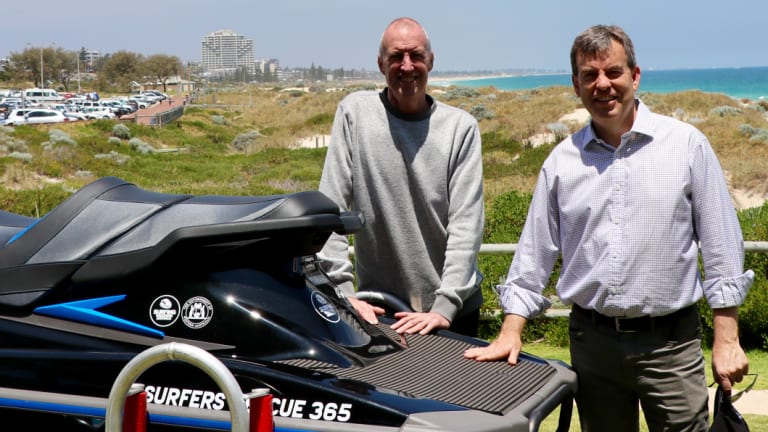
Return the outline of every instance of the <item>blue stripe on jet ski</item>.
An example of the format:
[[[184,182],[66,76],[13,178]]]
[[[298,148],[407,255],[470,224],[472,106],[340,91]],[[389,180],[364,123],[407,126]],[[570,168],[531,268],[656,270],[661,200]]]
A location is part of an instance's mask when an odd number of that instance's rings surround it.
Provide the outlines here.
[[[93,417],[104,417],[106,410],[101,408],[83,406],[59,404],[58,403],[34,401],[5,398],[0,398],[0,407],[7,408],[17,408],[27,410],[48,412],[75,415],[79,415]]]
[[[172,426],[182,426],[198,428],[206,430],[214,429],[215,430],[231,431],[232,429],[231,422],[227,421],[196,419],[166,415],[151,414],[150,412],[149,417],[149,423],[157,423]]]
[[[108,297],[98,298],[37,307],[34,312],[40,314],[68,320],[117,329],[159,338],[164,337],[164,333],[158,330],[138,324],[94,310],[104,306],[121,301],[127,296],[125,295],[117,295]]]

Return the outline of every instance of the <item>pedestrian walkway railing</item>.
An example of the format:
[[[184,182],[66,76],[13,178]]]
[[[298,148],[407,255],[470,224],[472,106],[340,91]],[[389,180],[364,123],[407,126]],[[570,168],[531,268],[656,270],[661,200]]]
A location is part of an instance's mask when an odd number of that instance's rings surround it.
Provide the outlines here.
[[[502,243],[498,244],[482,244],[479,253],[482,255],[512,255],[516,250],[518,244],[510,243]],[[753,252],[758,253],[768,253],[768,241],[745,241],[744,246],[745,252],[749,253]]]
[[[481,245],[479,252],[480,255],[512,255],[516,251],[517,245],[516,243],[485,243]],[[768,241],[745,241],[744,246],[745,252],[750,253],[768,253]],[[354,247],[350,246],[349,249],[350,254],[354,254]]]
[[[148,114],[136,115],[136,122],[148,124],[152,126],[161,127],[181,117],[184,111],[184,106],[176,106],[178,107],[173,107],[166,111],[160,112],[161,113],[146,115]],[[142,121],[139,119],[148,119],[148,121]]]

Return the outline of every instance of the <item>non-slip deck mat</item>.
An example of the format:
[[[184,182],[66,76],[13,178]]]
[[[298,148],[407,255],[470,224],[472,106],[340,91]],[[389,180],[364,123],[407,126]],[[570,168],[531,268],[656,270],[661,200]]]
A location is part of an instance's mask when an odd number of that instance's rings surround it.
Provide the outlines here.
[[[433,335],[407,335],[406,339],[408,348],[400,352],[386,356],[372,364],[364,367],[343,368],[310,360],[292,360],[280,362],[295,366],[322,371],[342,378],[357,380],[421,398],[435,399],[473,409],[499,414],[506,414],[528,398],[545,384],[557,372],[551,364],[525,360],[512,367],[504,361],[492,362],[477,362],[463,358],[463,351],[476,345],[459,340]],[[381,329],[390,334],[389,326],[379,325]]]

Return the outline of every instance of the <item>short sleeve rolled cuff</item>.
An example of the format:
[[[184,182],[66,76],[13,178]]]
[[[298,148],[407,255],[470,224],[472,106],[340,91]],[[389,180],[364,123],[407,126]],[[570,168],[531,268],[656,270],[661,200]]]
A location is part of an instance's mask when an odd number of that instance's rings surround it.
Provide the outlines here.
[[[505,314],[512,314],[521,316],[527,319],[540,315],[551,306],[551,301],[545,297],[533,291],[525,289],[512,285],[501,284],[496,286],[496,290],[499,296],[500,303]]]
[[[709,306],[713,309],[718,309],[742,305],[747,294],[754,281],[754,271],[748,270],[741,275],[734,277],[723,277],[704,281],[704,290]]]

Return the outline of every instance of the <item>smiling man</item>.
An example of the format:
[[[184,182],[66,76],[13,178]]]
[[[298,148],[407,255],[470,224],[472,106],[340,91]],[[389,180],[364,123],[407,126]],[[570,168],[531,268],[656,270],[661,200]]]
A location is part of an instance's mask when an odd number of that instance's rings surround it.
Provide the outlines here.
[[[426,93],[429,73],[433,68],[434,56],[429,38],[420,24],[411,18],[398,18],[389,24],[382,35],[377,63],[388,84],[384,91],[359,91],[349,95],[338,105],[319,189],[336,202],[342,211],[357,210],[366,218],[363,230],[355,234],[355,265],[348,258],[348,237],[333,234],[319,255],[327,272],[363,319],[374,324],[386,310],[355,297],[355,280],[359,291],[376,291],[394,295],[414,310],[397,314],[393,329],[401,333],[428,333],[436,329],[447,328],[468,335],[476,335],[482,298],[477,260],[483,230],[484,216],[482,181],[481,138],[476,120],[468,113],[435,100]]]
[[[640,405],[650,432],[708,431],[708,396],[697,302],[704,296],[714,312],[712,366],[715,379],[727,391],[748,372],[748,361],[738,339],[738,310],[755,278],[752,270],[743,272],[744,256],[742,233],[721,167],[706,137],[691,125],[652,112],[636,97],[641,75],[630,38],[620,27],[599,25],[588,29],[575,38],[571,51],[573,89],[592,116],[591,123],[556,146],[542,166],[528,216],[505,282],[497,287],[505,315],[499,337],[487,347],[466,350],[465,357],[480,361],[505,359],[514,366],[522,347],[521,334],[527,320],[542,313],[551,303],[542,293],[558,257],[563,259],[556,292],[564,303],[572,306],[569,323],[571,360],[579,379],[576,400],[583,432],[638,431]],[[703,276],[698,271],[699,251],[703,260]]]

